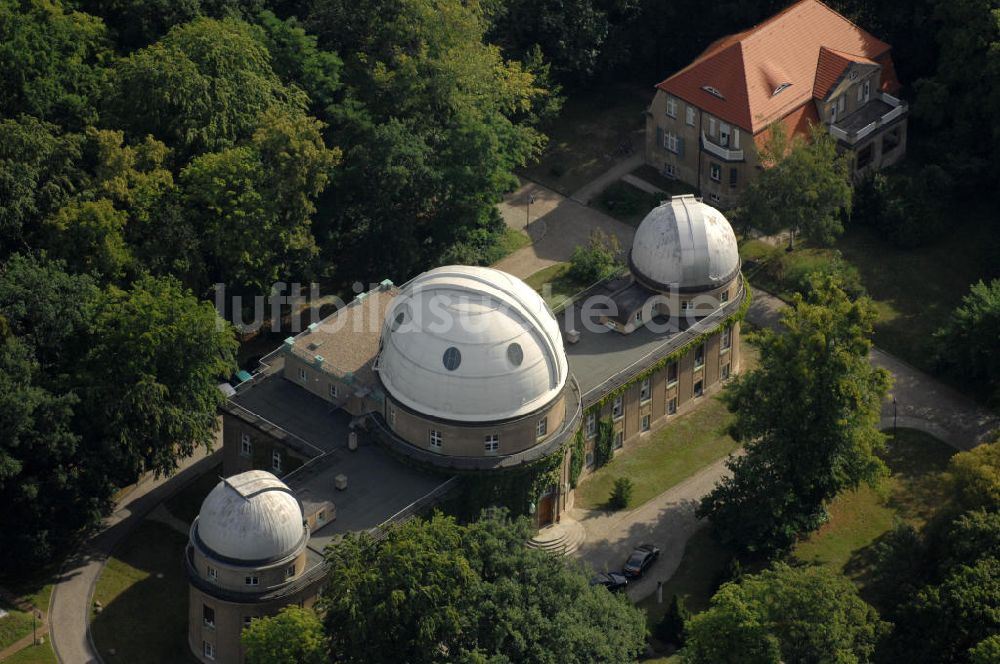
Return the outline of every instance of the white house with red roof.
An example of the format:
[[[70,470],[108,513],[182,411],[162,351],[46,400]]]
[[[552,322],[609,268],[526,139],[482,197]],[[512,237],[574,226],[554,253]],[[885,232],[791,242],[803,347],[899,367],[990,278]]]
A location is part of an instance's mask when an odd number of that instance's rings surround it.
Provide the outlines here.
[[[854,154],[854,174],[896,163],[905,153],[908,108],[896,95],[899,88],[889,46],[817,0],[801,0],[751,29],[718,40],[686,67],[658,84],[656,94],[647,114],[645,161],[664,174],[698,188],[705,199],[720,207],[732,206],[761,166],[757,153],[775,123],[781,123],[789,135],[808,135],[811,125],[823,123],[842,149]]]

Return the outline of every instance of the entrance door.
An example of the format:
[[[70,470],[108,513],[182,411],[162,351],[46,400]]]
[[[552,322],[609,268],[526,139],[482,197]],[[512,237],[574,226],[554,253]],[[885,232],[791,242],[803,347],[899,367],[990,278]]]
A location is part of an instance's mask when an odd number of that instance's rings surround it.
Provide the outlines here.
[[[538,527],[542,528],[553,523],[555,515],[555,502],[556,494],[553,492],[541,498],[538,507]]]

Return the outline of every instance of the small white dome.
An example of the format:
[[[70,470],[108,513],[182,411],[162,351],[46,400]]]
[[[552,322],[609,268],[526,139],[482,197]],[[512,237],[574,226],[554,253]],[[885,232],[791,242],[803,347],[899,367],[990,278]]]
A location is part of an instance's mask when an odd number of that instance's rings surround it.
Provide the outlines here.
[[[300,504],[287,486],[271,473],[253,469],[220,481],[204,500],[197,520],[196,533],[201,542],[213,552],[223,557],[240,561],[259,561],[280,559],[293,553],[306,535]]]
[[[659,291],[679,289],[685,291],[709,290],[723,286],[737,275],[740,265],[737,242],[732,227],[721,212],[690,195],[674,197],[651,211],[640,224],[635,234],[629,258],[630,266],[635,277],[649,287]]]
[[[496,269],[466,266],[447,266],[424,272],[406,285],[389,307],[382,335],[382,347],[378,371],[385,388],[398,402],[422,414],[450,420],[486,422],[521,416],[547,405],[561,393],[567,379],[568,368],[558,324],[542,298],[521,280]]]

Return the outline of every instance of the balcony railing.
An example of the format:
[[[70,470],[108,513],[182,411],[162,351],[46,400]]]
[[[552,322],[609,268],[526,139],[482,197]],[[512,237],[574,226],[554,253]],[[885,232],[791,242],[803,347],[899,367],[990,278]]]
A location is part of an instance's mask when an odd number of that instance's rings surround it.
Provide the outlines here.
[[[891,107],[889,111],[865,125],[853,131],[848,131],[833,124],[829,124],[829,132],[835,138],[852,145],[892,122],[906,113],[908,109],[907,104],[900,99],[883,92],[875,97]]]
[[[701,143],[704,150],[721,159],[727,161],[744,161],[744,150],[735,150],[726,148],[715,143],[708,139],[707,135],[702,130],[701,137]]]

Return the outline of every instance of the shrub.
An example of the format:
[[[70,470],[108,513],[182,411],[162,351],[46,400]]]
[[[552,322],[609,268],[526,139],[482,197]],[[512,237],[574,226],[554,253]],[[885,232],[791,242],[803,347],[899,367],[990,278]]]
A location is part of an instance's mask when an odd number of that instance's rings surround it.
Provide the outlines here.
[[[620,260],[621,248],[617,237],[608,235],[599,229],[595,229],[591,234],[588,246],[577,246],[572,255],[570,263],[569,276],[578,283],[590,284],[610,276],[622,268],[622,264]]]
[[[845,261],[837,250],[832,257],[814,261],[797,263],[788,267],[785,273],[785,281],[787,288],[808,296],[812,290],[813,284],[817,278],[831,277],[835,279],[839,287],[846,292],[852,300],[867,294],[859,270],[853,265]]]
[[[684,635],[686,623],[690,618],[691,614],[685,605],[683,598],[674,593],[670,606],[655,628],[655,635],[659,640],[680,649],[684,644]]]
[[[628,507],[632,497],[634,486],[632,480],[626,477],[620,477],[615,480],[609,502],[611,509],[625,509]]]
[[[915,175],[877,172],[869,175],[857,185],[852,220],[872,227],[880,235],[888,241],[900,247],[911,248],[925,244],[938,236],[943,228],[943,220],[946,216],[938,201],[946,199],[953,188],[953,180],[939,165],[927,164]]]
[[[964,296],[960,305],[953,311],[943,327],[934,334],[937,365],[953,375],[969,377],[992,390],[995,398],[1000,399],[1000,302],[1000,279],[994,279],[988,284],[982,281],[972,285],[969,293]]]
[[[626,183],[618,181],[608,187],[600,194],[599,199],[602,206],[625,216],[631,216],[646,212],[660,203],[660,196],[648,193]]]

